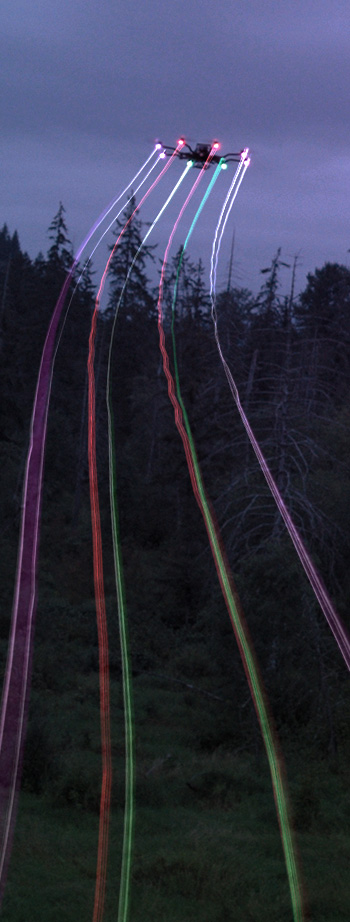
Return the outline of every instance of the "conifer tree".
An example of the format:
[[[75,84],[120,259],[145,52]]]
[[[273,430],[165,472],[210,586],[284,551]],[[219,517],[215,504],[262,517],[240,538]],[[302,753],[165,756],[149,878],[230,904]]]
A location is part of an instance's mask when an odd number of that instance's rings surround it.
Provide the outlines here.
[[[50,225],[48,230],[49,238],[52,242],[47,254],[48,262],[53,269],[60,270],[67,272],[71,267],[73,256],[72,249],[72,245],[68,237],[68,232],[65,220],[65,208],[60,201],[59,208]]]
[[[302,333],[303,349],[301,374],[303,382],[303,397],[307,402],[308,410],[319,410],[326,405],[336,402],[348,392],[350,380],[350,361],[349,357],[350,335],[350,270],[346,267],[338,264],[326,263],[322,268],[307,276],[307,286],[300,299],[296,312],[296,319],[299,332]]]
[[[132,314],[136,310],[148,313],[153,309],[153,298],[149,290],[149,282],[146,272],[147,261],[154,259],[153,252],[155,246],[146,245],[141,246],[145,234],[143,230],[145,226],[136,213],[133,217],[136,206],[136,201],[133,195],[123,214],[122,219],[118,219],[114,230],[115,242],[120,238],[112,257],[109,268],[110,295],[108,305],[108,309],[113,313],[116,308],[130,269],[131,271],[122,298],[122,308],[127,320],[131,319]],[[111,252],[116,243],[110,246]]]

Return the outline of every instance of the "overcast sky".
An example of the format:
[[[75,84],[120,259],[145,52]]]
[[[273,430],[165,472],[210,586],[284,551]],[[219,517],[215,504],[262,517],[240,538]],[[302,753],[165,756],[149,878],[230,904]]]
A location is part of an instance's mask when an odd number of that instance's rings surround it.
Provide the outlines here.
[[[17,228],[21,245],[32,257],[48,248],[46,230],[62,199],[71,238],[76,249],[103,208],[122,189],[148,155],[156,137],[171,145],[183,134],[190,142],[220,140],[222,152],[250,147],[251,160],[228,224],[218,275],[225,281],[233,228],[235,232],[234,281],[256,291],[262,281],[258,270],[270,264],[279,246],[286,262],[299,252],[298,288],[305,286],[305,275],[328,260],[349,264],[350,232],[349,205],[350,195],[350,13],[349,0],[211,0],[2,0],[0,13],[3,104],[1,123],[1,225],[6,221],[11,233]],[[208,261],[215,225],[232,173],[233,166],[220,176],[192,240],[188,255]],[[161,257],[171,225],[171,213],[153,233]],[[182,167],[178,162],[172,168],[163,198],[180,174]],[[154,217],[159,198],[144,211],[145,221]],[[284,287],[290,283],[290,273],[284,268]]]

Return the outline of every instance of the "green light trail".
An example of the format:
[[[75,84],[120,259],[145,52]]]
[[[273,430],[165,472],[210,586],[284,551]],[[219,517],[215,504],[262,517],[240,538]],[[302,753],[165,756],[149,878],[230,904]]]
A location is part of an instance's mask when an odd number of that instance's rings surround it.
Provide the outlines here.
[[[183,258],[188,242],[201,212],[221,168],[220,163],[217,168],[193,220],[182,250],[177,270],[172,305],[172,322],[171,326],[174,368],[176,385],[176,398],[181,409],[185,428],[179,423],[178,427],[184,446],[193,489],[205,523],[221,587],[239,648],[261,729],[269,765],[286,866],[293,912],[294,922],[303,922],[304,917],[302,891],[295,847],[289,815],[289,810],[286,786],[282,776],[282,763],[271,720],[268,713],[267,704],[252,645],[236,593],[233,587],[233,580],[221,546],[221,542],[206,495],[189,421],[182,397],[180,387],[175,335],[175,307],[179,277]]]
[[[121,647],[125,734],[125,788],[124,823],[121,874],[118,913],[118,922],[126,922],[128,915],[129,895],[134,819],[134,766],[133,743],[133,709],[126,606],[123,575],[123,568],[120,541],[116,481],[115,447],[113,417],[109,390],[108,409],[109,471],[110,498],[115,577],[117,596],[119,630]]]
[[[112,329],[109,349],[106,393],[108,421],[109,469],[109,479],[114,565],[117,597],[119,629],[121,649],[125,731],[125,790],[124,823],[121,874],[118,911],[118,922],[127,922],[129,912],[131,867],[135,809],[134,804],[134,782],[135,778],[132,687],[127,624],[127,613],[124,586],[122,556],[120,542],[117,494],[116,461],[112,399],[111,366],[116,322],[125,289],[137,257],[156,224],[192,166],[192,162],[189,162],[148,230],[137,251],[128,271],[116,308]]]

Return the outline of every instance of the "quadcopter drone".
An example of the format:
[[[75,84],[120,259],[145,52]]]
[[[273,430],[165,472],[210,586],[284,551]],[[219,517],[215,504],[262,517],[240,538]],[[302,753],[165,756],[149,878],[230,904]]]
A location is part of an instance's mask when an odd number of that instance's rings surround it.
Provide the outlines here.
[[[212,149],[218,150],[220,146],[219,142],[215,141],[212,143],[198,143],[193,151],[190,146],[183,138],[179,138],[177,147],[173,147],[161,144],[161,142],[157,142],[163,149],[164,155],[171,156],[175,151],[177,157],[183,160],[192,161],[195,167],[200,168],[204,165]],[[223,168],[227,168],[228,162],[239,162],[247,159],[248,149],[246,148],[239,152],[234,152],[223,155],[213,154],[205,168],[206,170],[213,163],[219,164],[221,160]],[[177,150],[180,144],[182,149]]]

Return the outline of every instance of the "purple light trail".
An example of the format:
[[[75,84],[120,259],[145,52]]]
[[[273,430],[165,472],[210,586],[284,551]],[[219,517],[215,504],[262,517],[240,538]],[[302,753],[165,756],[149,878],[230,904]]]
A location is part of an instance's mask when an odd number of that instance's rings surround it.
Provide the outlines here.
[[[215,338],[220,357],[231,391],[244,426],[258,461],[283,520],[317,599],[331,629],[349,671],[350,669],[350,637],[337,612],[318,572],[314,565],[281,495],[241,404],[238,389],[223,354],[219,338],[215,302],[216,298],[215,287],[216,266],[218,251],[214,263],[214,252],[220,224],[223,216],[222,210],[215,233],[212,255],[211,287],[210,292],[212,307],[211,312],[214,325]]]
[[[96,230],[114,205],[125,192],[125,190],[104,210],[91,229],[78,250],[66,278],[53,313],[43,349],[36,390],[31,421],[30,440],[25,472],[22,505],[22,514],[15,591],[7,659],[2,698],[0,724],[0,904],[4,892],[13,836],[20,782],[29,698],[32,655],[37,596],[37,573],[43,472],[48,413],[55,356],[55,340],[66,297],[81,255]],[[155,148],[126,188],[129,188],[156,152]]]

